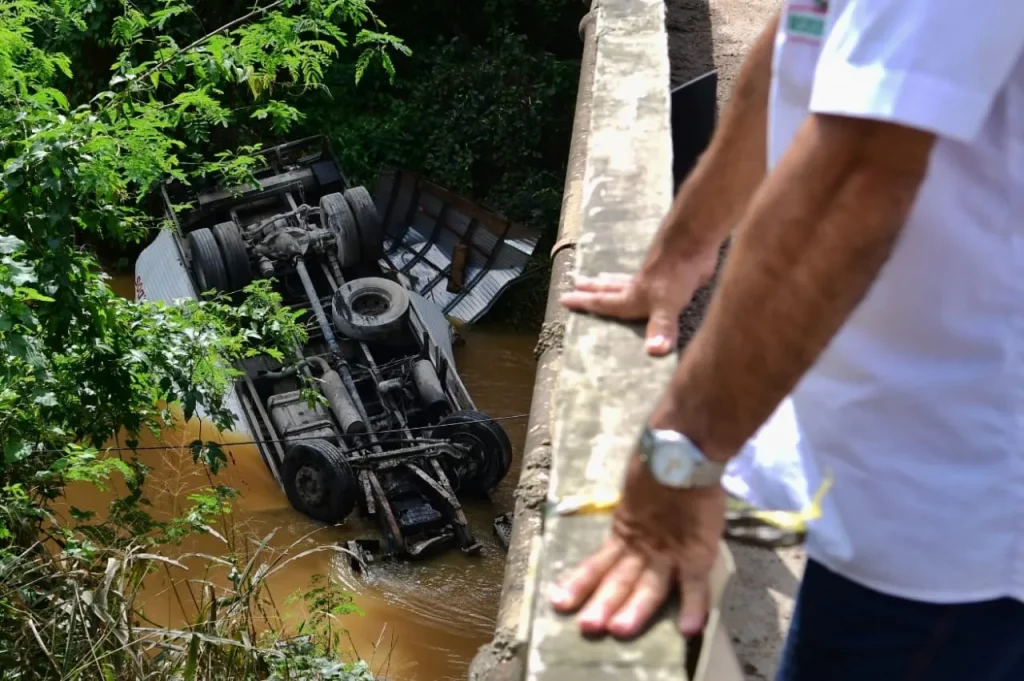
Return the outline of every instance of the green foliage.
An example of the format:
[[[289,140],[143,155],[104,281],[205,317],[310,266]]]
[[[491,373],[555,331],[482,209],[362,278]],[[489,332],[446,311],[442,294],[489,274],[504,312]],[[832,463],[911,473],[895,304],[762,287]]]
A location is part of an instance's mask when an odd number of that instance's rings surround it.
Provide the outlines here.
[[[311,102],[307,109],[319,112],[309,118],[332,137],[346,172],[362,181],[372,182],[381,164],[394,164],[419,170],[438,183],[489,202],[519,221],[547,230],[556,228],[573,113],[579,63],[534,51],[525,37],[499,30],[481,46],[457,38],[417,52],[394,88],[370,82],[358,87],[336,76],[344,84],[331,88],[335,99]]]
[[[489,204],[512,219],[543,231],[538,255],[549,251],[557,229],[578,85],[580,44],[576,28],[588,5],[580,0],[441,2],[403,2],[382,0],[377,12],[412,49],[412,55],[402,59],[401,77],[392,83],[384,67],[341,61],[325,77],[331,93],[311,93],[299,107],[308,115],[300,125],[308,133],[327,133],[350,179],[372,186],[383,164],[413,169],[436,182]],[[530,279],[503,297],[489,318],[520,326],[538,325],[543,313],[548,269],[544,255],[538,256]]]
[[[99,0],[0,0],[0,359],[0,664],[6,678],[105,678],[267,676],[282,654],[253,646],[257,632],[245,608],[265,606],[259,561],[236,565],[229,575],[233,592],[198,596],[200,622],[186,633],[140,629],[135,602],[143,577],[156,565],[174,564],[153,551],[196,531],[218,535],[211,523],[230,511],[231,490],[217,486],[193,497],[184,516],[159,523],[147,513],[144,483],[148,469],[134,456],[141,431],[158,431],[201,412],[220,430],[234,425],[226,402],[240,359],[261,353],[278,357],[306,339],[295,314],[285,311],[267,281],[252,284],[240,303],[218,298],[176,305],[122,300],[111,291],[96,259],[81,247],[83,237],[122,244],[145,239],[161,222],[147,211],[144,200],[161,181],[189,182],[213,176],[231,184],[249,178],[258,165],[256,143],[231,151],[216,132],[250,124],[287,132],[303,115],[285,99],[324,88],[324,74],[343,47],[366,63],[378,63],[403,45],[387,33],[359,31],[373,17],[365,0],[276,0],[241,6],[206,31],[196,9],[181,0],[153,0],[132,4]],[[67,483],[111,487],[116,479],[125,489],[104,515],[72,508],[67,519],[55,509]],[[228,461],[221,446],[203,438],[188,445],[194,460],[214,474]],[[89,60],[91,44],[114,65],[97,69]],[[211,556],[214,565],[232,561]]]
[[[313,636],[285,637],[281,630],[282,616],[268,590],[268,581],[300,556],[309,555],[290,546],[287,557],[269,551],[270,535],[248,552],[224,538],[224,554],[209,557],[204,569],[195,572],[179,562],[150,552],[146,546],[130,543],[117,550],[105,549],[89,539],[69,537],[60,555],[0,552],[0,661],[4,666],[4,678],[115,679],[286,679],[352,681],[374,681],[369,663],[343,661]],[[174,579],[170,588],[174,599],[192,604],[195,613],[187,626],[175,629],[156,628],[136,608],[145,577],[159,571]],[[341,551],[329,545],[313,551]]]

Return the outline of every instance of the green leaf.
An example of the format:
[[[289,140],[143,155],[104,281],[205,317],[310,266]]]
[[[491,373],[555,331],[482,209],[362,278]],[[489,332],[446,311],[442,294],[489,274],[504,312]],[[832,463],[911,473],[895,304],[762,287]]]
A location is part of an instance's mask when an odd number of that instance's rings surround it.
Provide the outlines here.
[[[41,293],[35,289],[30,287],[19,286],[16,291],[23,299],[41,302],[48,302],[46,303],[54,302],[54,299]]]
[[[4,235],[0,235],[0,254],[10,254],[20,249],[25,244],[22,240],[14,236]]]
[[[5,461],[9,464],[16,463],[28,457],[31,453],[31,446],[26,442],[19,440],[14,440],[9,442],[5,445],[4,452]]]
[[[183,672],[183,677],[185,681],[195,681],[198,664],[198,660],[200,641],[199,636],[193,635],[189,643],[186,664],[185,668]]]
[[[368,50],[364,50],[359,56],[355,65],[355,82],[358,84],[361,80],[372,58],[372,51]]]
[[[9,260],[5,263],[11,271],[11,281],[17,288],[25,284],[36,281],[36,275],[32,267],[16,261]]]
[[[39,394],[34,400],[35,403],[44,406],[50,407],[57,406],[58,402],[54,393],[50,392]]]

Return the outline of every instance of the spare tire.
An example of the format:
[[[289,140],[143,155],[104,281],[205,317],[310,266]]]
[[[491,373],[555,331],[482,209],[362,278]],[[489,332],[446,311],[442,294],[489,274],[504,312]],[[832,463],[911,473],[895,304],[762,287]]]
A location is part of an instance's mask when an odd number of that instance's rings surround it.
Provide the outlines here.
[[[212,230],[221,251],[226,267],[227,277],[232,291],[237,291],[243,289],[251,283],[253,278],[247,247],[235,222],[226,222],[215,225]]]
[[[186,238],[191,256],[193,272],[200,294],[210,291],[229,291],[230,284],[221,250],[213,233],[209,228],[201,228],[188,233]]]
[[[295,509],[316,520],[333,524],[341,522],[352,512],[359,497],[359,488],[356,477],[341,450],[325,440],[308,440],[293,444],[286,453],[282,476],[282,482],[289,500]]]
[[[483,413],[471,410],[456,411],[445,418],[431,431],[431,438],[448,440],[468,448],[465,457],[459,460],[454,469],[460,483],[460,488],[471,493],[488,493],[507,475],[512,463],[512,448],[508,436],[498,423]]]
[[[398,284],[387,279],[375,277],[366,277],[347,282],[338,288],[332,300],[332,311],[334,324],[339,333],[355,341],[379,341],[393,339],[402,332],[409,309],[410,299],[408,291]]]
[[[321,225],[335,234],[338,257],[341,267],[348,268],[356,265],[362,260],[359,228],[352,210],[341,193],[336,192],[322,196],[319,203],[321,219]]]
[[[351,209],[358,227],[360,240],[362,248],[361,254],[364,261],[370,263],[377,262],[384,254],[384,231],[382,222],[371,195],[365,187],[360,186],[346,190],[344,194],[345,199]]]

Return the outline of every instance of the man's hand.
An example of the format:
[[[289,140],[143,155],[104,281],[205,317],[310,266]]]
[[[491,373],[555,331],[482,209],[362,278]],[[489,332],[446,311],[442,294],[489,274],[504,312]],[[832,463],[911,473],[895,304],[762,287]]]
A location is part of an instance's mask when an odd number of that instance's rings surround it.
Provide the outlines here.
[[[713,276],[717,262],[718,248],[711,248],[693,257],[683,258],[665,254],[655,254],[636,276],[621,274],[602,274],[593,278],[577,277],[575,290],[562,295],[561,302],[570,309],[626,320],[647,320],[645,348],[651,355],[666,355],[676,348],[681,314],[697,289]]]
[[[687,490],[676,490],[658,484],[637,456],[632,457],[623,496],[615,514],[612,535],[601,549],[582,563],[557,587],[552,599],[554,607],[561,612],[573,612],[583,606],[578,615],[579,626],[583,632],[592,634],[609,633],[624,639],[638,635],[677,584],[681,587],[683,605],[679,629],[687,636],[699,633],[704,626],[709,606],[709,574],[717,555],[719,542],[724,528],[724,492],[721,487]]]
[[[772,51],[779,17],[775,16],[762,33],[741,70],[729,105],[708,149],[681,187],[672,207],[655,237],[643,266],[635,277],[621,274],[602,274],[595,278],[578,278],[575,292],[565,294],[561,300],[570,309],[626,320],[647,320],[646,349],[651,355],[665,355],[675,350],[677,344],[679,317],[697,289],[713,276],[717,263],[720,246],[739,220],[766,172],[767,105],[770,89]]]

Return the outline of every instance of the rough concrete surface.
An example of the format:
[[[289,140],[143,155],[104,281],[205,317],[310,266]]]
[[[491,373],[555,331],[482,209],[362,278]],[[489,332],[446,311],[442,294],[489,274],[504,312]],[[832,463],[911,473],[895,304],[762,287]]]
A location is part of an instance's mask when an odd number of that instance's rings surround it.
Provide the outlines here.
[[[769,681],[773,679],[790,618],[805,558],[801,549],[788,549],[775,552],[763,549],[732,546],[737,571],[726,595],[723,617],[748,681]],[[666,26],[668,33],[672,85],[682,84],[713,69],[719,70],[719,108],[726,104],[743,60],[759,34],[781,5],[781,0],[666,0]],[[693,303],[683,316],[681,340],[685,343],[699,324],[712,289],[712,284],[698,292]]]

